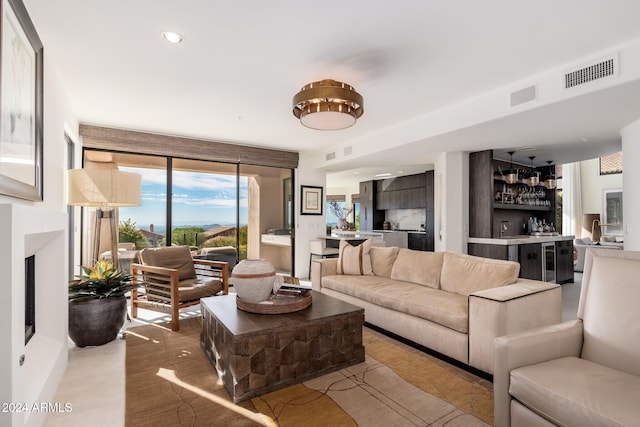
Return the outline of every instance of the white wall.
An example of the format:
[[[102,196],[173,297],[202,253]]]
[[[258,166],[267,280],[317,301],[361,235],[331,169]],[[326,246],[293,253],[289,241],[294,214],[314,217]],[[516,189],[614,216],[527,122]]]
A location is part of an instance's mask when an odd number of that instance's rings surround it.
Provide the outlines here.
[[[625,250],[640,250],[640,214],[640,191],[637,190],[640,186],[640,167],[637,160],[640,159],[640,120],[638,120],[621,130],[622,139],[623,159],[624,164],[623,169],[623,210],[624,232],[624,244]]]
[[[468,153],[460,152],[446,152],[440,154],[435,164],[434,175],[434,183],[435,213],[434,217],[435,239],[435,251],[450,251],[462,253],[467,253],[469,206],[469,158]]]
[[[305,185],[326,187],[326,172],[314,168],[312,163],[313,157],[309,152],[301,152],[299,160],[299,165],[296,170],[294,196],[295,202],[295,276],[303,279],[309,277],[309,241],[318,237],[326,234],[326,214],[325,210],[326,202],[326,190],[323,194],[325,198],[323,201],[323,215],[300,215],[300,201],[301,185]]]
[[[21,263],[21,273],[6,275],[0,290],[0,301],[10,301],[10,305],[2,305],[3,316],[0,340],[4,344],[0,350],[1,371],[0,394],[2,402],[53,402],[54,396],[67,364],[67,254],[65,188],[66,142],[64,138],[65,131],[77,141],[78,122],[69,105],[62,87],[46,55],[46,40],[45,44],[44,81],[43,175],[44,202],[33,202],[0,196],[0,203],[18,206],[17,212],[29,212],[16,218],[13,230],[22,229],[33,235],[54,228],[58,230],[55,239],[56,249],[52,251],[48,249],[44,253],[55,252],[55,265],[49,265],[45,273],[38,275],[46,277],[46,300],[38,304],[42,295],[37,296],[36,307],[36,316],[40,316],[40,327],[36,317],[36,334],[28,344],[24,346],[24,258]],[[0,426],[38,426],[44,424],[47,413],[0,413]],[[14,257],[25,255],[25,235],[11,239],[8,234],[3,233],[3,243],[11,242],[9,250]],[[17,360],[22,353],[26,356],[25,362],[21,367]],[[47,267],[48,261],[36,262],[36,268]],[[48,225],[55,219],[56,225]]]
[[[597,158],[581,162],[581,187],[582,209],[582,213],[599,213],[602,221],[604,221],[604,191],[617,189],[619,190],[623,188],[623,174],[607,175],[600,175],[599,170],[599,159]],[[604,227],[603,234],[606,234],[606,227]]]

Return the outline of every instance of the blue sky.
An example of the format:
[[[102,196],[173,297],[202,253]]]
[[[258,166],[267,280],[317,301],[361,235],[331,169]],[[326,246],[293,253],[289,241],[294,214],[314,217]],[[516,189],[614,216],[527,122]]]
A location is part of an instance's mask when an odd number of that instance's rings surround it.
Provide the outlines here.
[[[173,197],[172,214],[174,226],[215,224],[228,225],[235,225],[236,219],[236,180],[235,175],[218,175],[207,173],[201,173],[173,171]],[[141,206],[126,208],[120,208],[120,222],[130,218],[135,222],[138,228],[148,229],[149,224],[164,227],[166,219],[166,174],[164,170],[121,167],[121,170],[137,173],[142,176]],[[246,223],[247,213],[247,178],[240,177],[240,224]]]

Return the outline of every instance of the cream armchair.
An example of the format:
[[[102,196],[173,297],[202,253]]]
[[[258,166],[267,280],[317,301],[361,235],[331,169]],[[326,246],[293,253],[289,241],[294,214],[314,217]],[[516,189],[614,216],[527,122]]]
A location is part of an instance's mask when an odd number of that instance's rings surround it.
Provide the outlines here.
[[[590,247],[586,250],[585,268],[579,304],[577,320],[500,337],[495,339],[494,394],[494,418],[496,427],[515,426],[640,426],[640,287],[640,252],[615,251]]]

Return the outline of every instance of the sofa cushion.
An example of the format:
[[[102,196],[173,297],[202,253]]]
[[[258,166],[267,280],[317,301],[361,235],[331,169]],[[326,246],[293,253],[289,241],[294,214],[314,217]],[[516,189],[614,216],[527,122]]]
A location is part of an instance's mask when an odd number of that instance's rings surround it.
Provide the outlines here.
[[[498,260],[479,257],[464,254],[449,252],[445,252],[443,257],[442,270],[440,281],[440,285],[443,290],[467,296],[473,292],[512,284],[516,282],[518,277],[520,266],[517,262]]]
[[[222,283],[217,279],[187,279],[179,282],[178,289],[178,299],[180,303],[197,301],[201,298],[207,297],[215,295],[222,290]],[[155,286],[152,282],[148,282],[146,288],[146,293],[148,301],[154,301],[164,303],[169,303],[170,296],[169,289],[165,286]],[[162,296],[162,298],[157,297]]]
[[[436,252],[420,251],[400,248],[397,256],[392,268],[390,278],[397,280],[414,283],[430,287],[436,289],[440,289],[440,278],[443,256],[443,252]]]
[[[574,239],[574,243],[576,244],[585,245],[590,245],[594,243],[589,237],[585,237],[583,238],[578,238]]]
[[[149,265],[175,269],[179,270],[179,280],[194,279],[196,276],[193,259],[190,250],[188,246],[168,246],[170,247],[147,248],[143,249],[140,253],[141,262],[145,265]]]
[[[351,275],[372,275],[373,273],[371,264],[370,251],[372,242],[369,238],[362,243],[356,246],[354,246],[345,240],[341,240],[340,243],[337,270],[338,274]]]
[[[220,280],[216,279],[190,279],[179,282],[179,298],[180,302],[185,302],[198,300],[201,298],[207,297],[215,295],[222,290],[222,284]]]
[[[323,287],[390,309],[422,318],[463,333],[468,333],[468,302],[466,297],[431,288],[420,284],[405,282],[377,276],[351,276],[335,275],[323,277]]]
[[[624,373],[583,359],[572,357],[566,357],[534,365],[527,366],[513,370],[510,374],[510,394],[527,407],[549,420],[558,425],[593,426],[626,426],[637,425],[640,418],[640,407],[637,400],[640,395],[640,377]]]
[[[397,247],[378,247],[372,246],[370,252],[373,275],[390,278],[392,268],[398,254],[399,248]]]

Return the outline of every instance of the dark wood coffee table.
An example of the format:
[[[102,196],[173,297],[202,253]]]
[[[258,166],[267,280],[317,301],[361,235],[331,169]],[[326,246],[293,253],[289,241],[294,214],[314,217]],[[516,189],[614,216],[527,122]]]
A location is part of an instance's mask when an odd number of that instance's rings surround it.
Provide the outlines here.
[[[201,344],[207,356],[216,369],[225,387],[235,402],[240,401],[313,378],[364,361],[365,355],[362,339],[362,328],[364,320],[364,309],[312,290],[312,305],[304,310],[285,314],[255,314],[236,309],[236,294],[203,298],[201,302],[203,321]]]

